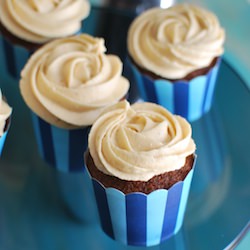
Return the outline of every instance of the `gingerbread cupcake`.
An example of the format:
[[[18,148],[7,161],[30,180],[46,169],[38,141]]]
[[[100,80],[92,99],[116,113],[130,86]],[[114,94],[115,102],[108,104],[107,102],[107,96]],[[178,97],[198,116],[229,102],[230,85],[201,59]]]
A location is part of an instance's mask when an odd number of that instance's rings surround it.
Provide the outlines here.
[[[82,25],[82,21],[89,15],[90,5],[87,0],[51,0],[42,1],[0,0],[0,50],[2,55],[1,58],[2,71],[4,75],[10,76],[16,79],[20,78],[20,72],[32,52],[47,42],[57,38],[69,36],[78,33],[80,30]]]
[[[105,54],[106,48],[104,44],[104,39],[95,37],[85,34],[58,39],[48,43],[36,51],[28,61],[21,73],[20,88],[23,99],[32,112],[34,125],[40,152],[44,160],[62,171],[71,171],[83,169],[84,164],[82,154],[86,148],[89,128],[102,111],[106,107],[115,103],[126,97],[129,87],[129,81],[121,75],[122,71],[122,63],[117,56]]]
[[[173,115],[160,105],[149,103],[138,103],[131,105],[125,100],[108,108],[94,123],[89,133],[89,150],[85,154],[85,161],[88,172],[93,184],[102,227],[105,233],[114,239],[128,245],[150,246],[159,244],[166,239],[177,233],[182,224],[195,162],[195,144],[191,136],[191,128],[188,122],[182,117]]]
[[[8,105],[6,101],[2,95],[2,93],[0,89],[0,157],[1,155],[5,141],[9,129],[10,123],[10,117],[12,112],[12,108]]]
[[[154,8],[144,12],[133,21],[129,29],[127,42],[130,64],[134,73],[134,77],[139,89],[141,96],[145,100],[161,104],[172,112],[180,115],[191,121],[198,119],[210,109],[212,102],[216,79],[222,55],[224,51],[225,31],[220,25],[219,21],[215,14],[203,8],[190,4],[182,3],[184,4],[178,4],[166,9]]]

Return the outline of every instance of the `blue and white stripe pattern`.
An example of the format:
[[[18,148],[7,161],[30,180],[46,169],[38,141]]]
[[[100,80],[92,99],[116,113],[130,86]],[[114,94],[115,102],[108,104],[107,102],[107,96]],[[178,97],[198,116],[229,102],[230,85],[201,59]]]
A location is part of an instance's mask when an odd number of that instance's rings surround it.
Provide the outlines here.
[[[30,56],[32,52],[18,45],[15,45],[10,42],[6,39],[0,34],[0,56],[1,74],[2,76],[6,76],[11,77],[14,79],[19,79],[21,71]]]
[[[14,44],[9,41],[3,37],[0,32],[0,63],[1,67],[0,68],[0,72],[2,76],[9,76],[15,80],[17,80],[20,78],[20,74],[27,61],[31,55],[34,51],[35,50],[30,50],[20,45]],[[74,34],[76,35],[81,34],[81,30]]]
[[[182,225],[186,206],[191,182],[194,169],[192,169],[186,177],[184,181],[177,183],[168,190],[160,189],[153,192],[147,195],[138,192],[125,195],[125,194],[118,190],[113,188],[106,188],[96,180],[92,179],[100,220],[103,231],[112,238],[127,245],[142,246],[151,246],[159,244],[177,233],[180,229]]]
[[[136,66],[135,66],[130,62],[133,74],[133,79],[136,83],[140,93],[142,100],[152,102],[159,104],[168,109],[172,113],[180,115],[190,121],[193,121],[198,119],[204,114],[210,110],[212,103],[215,86],[218,72],[220,64],[220,60],[218,60],[217,64],[209,71],[207,75],[199,76],[195,78],[188,82],[186,81],[178,81],[173,83],[169,81],[164,79],[160,79],[154,80],[147,76],[140,73]]]
[[[39,151],[39,152],[43,160],[50,165],[63,172],[84,171],[84,153],[87,147],[88,137],[90,126],[84,128],[76,129],[65,129],[59,128],[48,123],[33,113],[32,114],[33,123]]]
[[[0,157],[3,149],[3,148],[6,138],[8,131],[4,132],[2,136],[0,138]]]

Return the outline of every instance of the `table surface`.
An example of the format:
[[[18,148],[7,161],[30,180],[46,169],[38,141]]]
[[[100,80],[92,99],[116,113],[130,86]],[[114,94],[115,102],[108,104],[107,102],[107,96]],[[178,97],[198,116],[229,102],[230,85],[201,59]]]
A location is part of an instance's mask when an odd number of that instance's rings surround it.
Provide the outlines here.
[[[231,1],[220,1],[216,3],[207,3],[217,1],[196,1],[216,11],[228,30],[228,38],[225,55],[220,72],[216,89],[214,103],[210,112],[201,119],[192,123],[194,138],[197,142],[198,154],[197,164],[192,185],[184,224],[182,229],[177,235],[166,242],[151,249],[222,249],[230,245],[248,223],[250,216],[250,186],[249,179],[250,173],[248,152],[250,147],[250,117],[247,108],[250,104],[249,82],[247,76],[250,65],[246,51],[246,40],[240,46],[236,46],[241,38],[236,39],[236,33],[242,33],[237,27],[246,28],[245,23],[241,25],[239,18],[245,16],[239,12],[250,7],[246,1],[237,3],[237,9],[230,6]],[[6,78],[0,85],[14,109],[12,123],[0,163],[0,249],[22,250],[65,249],[145,249],[124,246],[115,242],[102,233],[99,225],[91,187],[85,174],[65,174],[56,171],[42,162],[38,155],[29,112],[22,100],[18,90],[17,82]],[[84,31],[94,35],[104,36],[110,51],[119,54],[122,59],[126,52],[124,45],[125,32],[114,37],[108,30],[114,32],[122,27],[126,28],[130,21],[127,16],[122,17],[108,10],[92,9],[90,17],[84,24]],[[236,12],[235,23],[230,18],[230,10]],[[131,93],[131,98],[135,98],[135,93]]]

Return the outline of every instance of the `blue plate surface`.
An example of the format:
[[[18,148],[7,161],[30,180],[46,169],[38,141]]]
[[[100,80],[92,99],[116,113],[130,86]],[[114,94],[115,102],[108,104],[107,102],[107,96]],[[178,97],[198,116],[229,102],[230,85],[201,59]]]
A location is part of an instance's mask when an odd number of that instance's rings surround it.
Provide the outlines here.
[[[84,174],[64,174],[56,171],[42,162],[38,155],[28,109],[22,102],[14,84],[11,82],[4,85],[3,90],[6,94],[11,105],[15,108],[11,126],[0,163],[0,249],[87,249],[126,249],[126,247],[116,243],[101,232],[96,214],[96,208],[93,202],[92,192]],[[192,124],[194,137],[197,142],[197,150],[198,158],[183,228],[179,234],[155,249],[163,249],[169,245],[175,249],[221,249],[227,246],[240,232],[247,223],[250,217],[250,185],[249,181],[250,171],[249,167],[250,163],[249,153],[250,143],[249,136],[250,118],[248,109],[250,102],[250,94],[244,83],[231,67],[223,61],[218,81],[214,104],[210,112],[201,119]]]
[[[93,193],[85,174],[65,174],[57,171],[43,163],[38,154],[29,111],[23,102],[18,89],[18,83],[10,79],[1,79],[0,87],[13,108],[12,123],[0,161],[0,249],[23,250],[45,250],[116,249],[145,249],[136,247],[127,247],[112,240],[102,233],[99,224],[95,205],[93,201]],[[249,155],[250,143],[250,117],[249,113],[250,101],[250,93],[245,81],[236,72],[234,66],[223,60],[217,84],[214,103],[210,112],[201,119],[192,123],[194,139],[196,140],[198,158],[184,223],[181,231],[174,237],[162,244],[151,249],[222,249],[228,246],[247,224],[250,218],[250,184],[249,180],[250,172],[250,159]],[[121,23],[114,22],[118,16],[108,15],[110,19],[102,23],[102,28],[93,25],[93,20],[102,19],[106,14],[94,8],[88,22],[85,23],[85,31],[91,33],[105,36],[111,52],[120,54],[121,59],[126,52],[120,41],[124,40],[125,34],[116,37],[116,43],[113,42],[114,37],[102,31],[109,28],[118,29],[129,24],[129,19],[119,19]],[[130,97],[134,100],[135,94],[132,88]]]

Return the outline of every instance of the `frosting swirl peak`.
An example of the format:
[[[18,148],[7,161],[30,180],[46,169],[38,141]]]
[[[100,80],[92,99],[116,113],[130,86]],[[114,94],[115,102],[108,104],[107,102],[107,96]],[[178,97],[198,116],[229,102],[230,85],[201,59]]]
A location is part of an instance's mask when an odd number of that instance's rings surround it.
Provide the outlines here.
[[[103,109],[107,106],[116,103],[127,94],[129,86],[128,80],[121,76],[122,70],[122,63],[117,56],[104,54],[106,50],[103,38],[95,38],[86,34],[58,39],[46,44],[34,53],[29,60],[21,73],[21,78],[20,85],[21,93],[27,105],[37,114],[49,123],[62,127],[81,126],[91,125]]]
[[[156,8],[150,9],[139,16],[133,21],[129,29],[128,36],[128,49],[130,55],[139,66],[164,78],[171,79],[179,79],[183,78],[190,73],[195,70],[206,67],[211,63],[214,58],[223,54],[223,46],[225,38],[225,32],[220,26],[218,19],[214,14],[204,9],[194,5],[188,4],[178,4],[166,9]]]
[[[180,169],[185,163],[186,157],[193,154],[195,150],[195,145],[191,135],[191,127],[187,121],[179,116],[173,115],[165,109],[159,105],[151,103],[138,103],[131,105],[126,101],[122,101],[110,107],[96,120],[91,129],[89,136],[89,149],[92,157],[97,168],[105,174],[112,175],[124,180],[141,181],[147,181],[154,176],[173,170]]]
[[[72,35],[79,31],[81,27],[81,21],[89,15],[90,5],[87,0],[28,0],[0,0],[1,7],[0,10],[0,20],[6,29],[16,36],[28,42],[42,43],[55,38]]]

